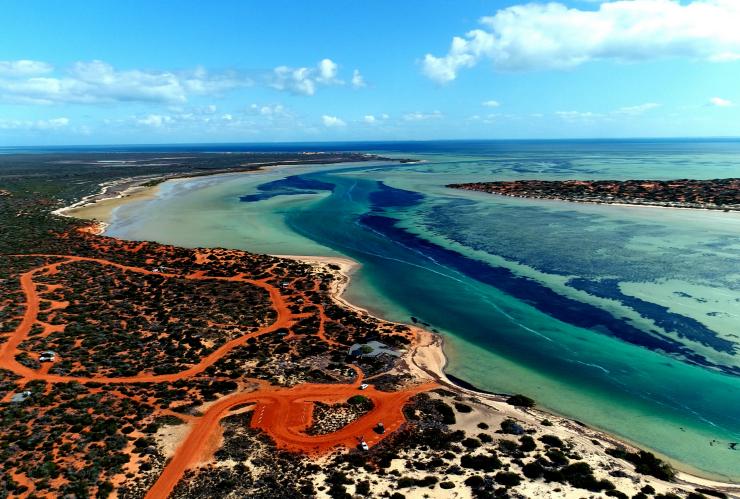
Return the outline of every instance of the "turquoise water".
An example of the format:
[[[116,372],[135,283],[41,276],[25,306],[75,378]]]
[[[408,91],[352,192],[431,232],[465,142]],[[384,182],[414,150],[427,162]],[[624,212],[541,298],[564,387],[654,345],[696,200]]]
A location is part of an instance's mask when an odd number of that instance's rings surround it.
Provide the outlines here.
[[[696,141],[614,142],[512,142],[364,144],[362,150],[381,150],[425,160],[416,164],[383,163],[294,168],[259,174],[203,178],[164,184],[158,198],[118,208],[108,234],[131,239],[147,239],[188,246],[225,246],[275,254],[346,255],[362,263],[348,291],[348,298],[389,319],[407,321],[414,315],[445,334],[450,373],[488,390],[529,394],[545,407],[607,430],[667,456],[683,467],[711,476],[740,480],[740,451],[731,451],[729,444],[740,440],[740,360],[738,356],[740,303],[740,214],[591,205],[503,198],[448,189],[444,185],[455,182],[531,178],[555,179],[704,178],[740,176],[740,144],[730,141]]]

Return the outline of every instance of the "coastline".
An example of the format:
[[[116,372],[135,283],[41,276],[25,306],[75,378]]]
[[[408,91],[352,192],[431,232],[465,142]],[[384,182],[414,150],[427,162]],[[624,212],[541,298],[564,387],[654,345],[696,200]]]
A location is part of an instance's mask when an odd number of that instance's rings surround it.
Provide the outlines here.
[[[341,162],[332,163],[330,162],[322,163],[284,161],[279,163],[258,163],[245,165],[241,168],[233,168],[208,171],[195,171],[158,175],[148,175],[127,177],[99,184],[100,191],[84,197],[71,205],[62,207],[51,212],[55,215],[109,223],[113,212],[118,207],[131,201],[154,199],[159,191],[159,185],[167,181],[182,180],[201,177],[210,177],[218,175],[235,175],[265,173],[285,166],[333,165]],[[346,161],[359,163],[384,160],[397,161],[401,163],[420,162],[416,160],[399,159],[376,157],[362,160]]]
[[[490,196],[495,196],[507,198],[536,200],[539,201],[548,201],[570,203],[599,206],[603,205],[619,207],[640,208],[652,208],[674,210],[689,210],[705,212],[740,213],[740,209],[734,207],[730,208],[715,206],[679,206],[672,204],[643,202],[645,203],[631,203],[620,201],[591,201],[561,197],[528,196],[508,194],[471,189],[465,189],[447,186],[449,188],[458,191],[463,191],[484,194]]]
[[[445,372],[448,361],[444,348],[444,336],[415,325],[399,323],[408,327],[415,332],[417,340],[402,357],[404,365],[400,370],[413,375],[416,380],[430,379],[444,388],[469,396],[498,413],[517,420],[539,425],[544,421],[549,421],[554,424],[547,431],[563,439],[577,439],[581,445],[594,447],[594,440],[601,443],[596,446],[611,447],[623,447],[635,453],[645,448],[622,437],[597,428],[590,427],[579,421],[539,406],[532,408],[517,407],[507,403],[510,394],[499,394],[480,389],[464,379],[458,378]],[[346,300],[342,295],[348,286],[351,274],[360,268],[361,264],[349,258],[325,256],[271,255],[276,257],[291,259],[321,267],[334,275],[331,293],[332,298],[339,304],[380,320],[391,322],[373,315],[365,309]],[[720,489],[734,497],[740,497],[740,485],[714,477],[702,476],[700,470],[694,470],[684,464],[657,453],[660,457],[670,463],[676,470],[676,478],[674,484],[690,487],[712,487]],[[339,266],[340,270],[326,268],[327,263]],[[650,477],[645,478],[665,483]],[[532,494],[540,492],[533,489]]]
[[[130,202],[147,200],[156,198],[160,191],[160,184],[174,180],[181,180],[206,176],[263,173],[282,166],[297,166],[290,163],[290,165],[273,165],[263,166],[250,170],[226,171],[210,172],[206,174],[194,172],[155,176],[149,176],[129,177],[110,182],[99,184],[100,192],[84,197],[74,204],[52,211],[55,215],[109,223],[115,209]]]
[[[620,445],[633,450],[640,448],[621,437],[615,436],[603,431],[584,426],[574,420],[540,408],[534,409],[517,408],[506,403],[506,396],[486,392],[478,389],[464,380],[452,379],[444,372],[447,360],[444,350],[444,340],[442,336],[414,325],[405,324],[416,332],[419,339],[403,358],[409,373],[415,374],[417,378],[431,378],[444,387],[475,398],[496,411],[513,417],[540,423],[544,420],[551,420],[556,424],[549,431],[565,438],[578,438],[584,442],[596,439],[614,445]],[[135,178],[125,179],[118,183],[103,185],[100,193],[87,197],[71,206],[61,208],[53,213],[63,216],[96,220],[90,232],[100,235],[104,232],[113,210],[125,203],[157,197],[159,190],[159,183],[170,180],[190,178],[194,175],[183,175],[157,179],[157,184],[148,186],[142,185],[155,180],[138,178],[134,184]],[[327,269],[338,277],[332,283],[332,297],[341,305],[371,316],[367,310],[347,301],[343,296],[352,274],[360,267],[359,263],[348,258],[324,256],[272,255],[276,257],[292,259],[315,265],[335,264],[340,269]],[[676,484],[685,484],[691,486],[713,486],[733,495],[740,494],[740,488],[735,483],[712,480],[689,472],[679,471]],[[237,172],[221,172],[212,174],[264,173],[265,169]],[[648,205],[627,205],[626,206],[661,207]],[[106,206],[96,212],[94,206],[100,208],[101,204]]]

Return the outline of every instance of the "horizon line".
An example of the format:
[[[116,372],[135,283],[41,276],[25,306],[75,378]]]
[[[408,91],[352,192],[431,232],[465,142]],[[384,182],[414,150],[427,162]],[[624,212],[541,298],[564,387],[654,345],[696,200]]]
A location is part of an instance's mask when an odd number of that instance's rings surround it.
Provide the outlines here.
[[[0,145],[0,150],[7,149],[39,149],[57,147],[61,148],[92,147],[102,148],[107,147],[148,147],[171,146],[224,146],[235,145],[246,146],[253,145],[257,146],[272,145],[299,145],[303,144],[312,145],[320,144],[389,143],[422,143],[445,142],[525,142],[612,141],[663,141],[684,140],[697,141],[706,140],[731,141],[736,140],[740,141],[740,136],[657,136],[655,137],[582,137],[560,138],[497,138],[485,139],[479,138],[457,139],[368,139],[304,141],[275,141],[253,142],[185,142],[137,143],[76,144],[13,145]]]

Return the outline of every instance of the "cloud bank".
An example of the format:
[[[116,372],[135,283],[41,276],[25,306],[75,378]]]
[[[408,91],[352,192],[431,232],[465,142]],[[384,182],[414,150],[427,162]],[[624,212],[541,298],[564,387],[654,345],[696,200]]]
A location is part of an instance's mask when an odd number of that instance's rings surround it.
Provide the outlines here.
[[[672,0],[619,0],[600,4],[597,10],[583,10],[567,7],[559,3],[533,3],[509,7],[479,21],[483,28],[471,30],[462,37],[454,37],[448,52],[445,56],[426,55],[423,60],[423,73],[440,84],[455,80],[460,70],[473,67],[482,61],[490,61],[497,70],[514,71],[571,68],[594,60],[641,61],[672,57],[684,57],[697,60],[720,62],[740,60],[740,2],[736,0],[695,0],[685,4]]]
[[[211,74],[201,68],[182,72],[131,70],[118,70],[108,63],[98,60],[75,63],[61,75],[47,75],[55,70],[50,64],[38,61],[0,61],[0,98],[12,102],[42,104],[67,103],[136,102],[183,103],[191,95],[216,93],[252,84],[251,80],[240,78],[231,73]]]
[[[300,95],[314,95],[318,86],[345,85],[344,81],[338,77],[339,65],[326,57],[314,67],[292,68],[280,65],[270,72],[262,72],[253,78],[231,71],[212,73],[201,67],[189,70],[177,71],[129,69],[121,70],[106,62],[98,60],[77,62],[60,71],[47,62],[28,60],[0,61],[0,101],[24,104],[89,104],[123,102],[138,102],[171,104],[183,104],[195,95],[217,95],[236,89],[250,87],[258,83]],[[364,86],[364,81],[359,71],[355,70],[352,75],[351,84],[356,88]]]

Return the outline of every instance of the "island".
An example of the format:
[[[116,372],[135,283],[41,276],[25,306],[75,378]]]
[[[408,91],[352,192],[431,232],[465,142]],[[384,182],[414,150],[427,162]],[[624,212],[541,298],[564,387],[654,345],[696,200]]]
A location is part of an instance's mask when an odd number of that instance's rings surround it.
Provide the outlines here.
[[[266,256],[226,248],[183,248],[146,241],[125,241],[101,235],[101,224],[60,215],[65,207],[94,202],[176,176],[245,171],[308,160],[328,163],[379,158],[353,154],[310,155],[158,155],[72,153],[0,157],[0,497],[130,498],[277,497],[561,497],[674,498],[729,497],[740,488],[681,473],[656,456],[575,420],[541,411],[526,394],[489,394],[445,374],[441,337],[424,329],[419,318],[403,324],[380,320],[342,298],[354,262],[341,259]]]
[[[561,181],[527,180],[451,184],[446,187],[516,197],[561,200],[573,202],[639,205],[679,208],[708,209],[730,211],[740,211],[740,178],[728,178],[724,179],[700,180],[687,179],[669,180],[565,180]]]

